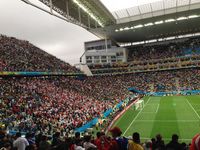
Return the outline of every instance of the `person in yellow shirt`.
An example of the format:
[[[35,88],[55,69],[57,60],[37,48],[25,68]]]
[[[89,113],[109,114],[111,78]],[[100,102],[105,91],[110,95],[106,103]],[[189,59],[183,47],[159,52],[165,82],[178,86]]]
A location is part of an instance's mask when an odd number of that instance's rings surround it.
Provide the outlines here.
[[[139,133],[135,132],[134,134],[133,132],[132,139],[133,140],[129,140],[128,145],[128,150],[144,150],[144,149],[140,144],[140,137]]]

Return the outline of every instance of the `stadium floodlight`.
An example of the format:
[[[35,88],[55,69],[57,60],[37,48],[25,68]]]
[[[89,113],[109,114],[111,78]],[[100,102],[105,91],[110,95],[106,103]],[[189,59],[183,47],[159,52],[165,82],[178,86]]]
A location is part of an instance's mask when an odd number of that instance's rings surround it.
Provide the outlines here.
[[[146,23],[148,24],[144,24],[144,26],[151,26],[155,24],[152,23]]]
[[[132,27],[131,25],[130,29],[134,29],[133,25]]]
[[[124,29],[122,28],[118,29],[121,31],[124,31]]]
[[[174,19],[168,19],[164,21],[167,22],[165,23],[177,21]]]
[[[120,30],[116,29],[115,32],[118,32]]]
[[[193,18],[198,18],[200,16],[196,15],[191,15],[187,17],[190,19]]]
[[[85,12],[93,19],[102,27],[104,27],[103,23],[100,21],[100,18],[99,20],[97,16],[96,16],[87,8],[80,2],[78,1],[80,0],[73,0],[73,2]]]
[[[163,20],[155,22],[156,26],[158,24],[163,24],[165,22]]]
[[[189,19],[186,17],[180,17],[176,19],[177,21]]]
[[[142,24],[134,26],[135,30],[137,28],[142,28],[144,26]]]

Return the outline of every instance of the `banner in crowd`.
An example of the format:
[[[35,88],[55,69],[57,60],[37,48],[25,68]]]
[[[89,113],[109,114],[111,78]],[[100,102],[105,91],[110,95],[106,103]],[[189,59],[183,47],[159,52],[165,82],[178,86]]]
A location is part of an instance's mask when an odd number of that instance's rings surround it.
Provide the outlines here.
[[[2,71],[4,72],[0,72],[0,76],[42,76],[55,75],[55,76],[57,75],[61,75],[66,76],[64,75],[68,76],[72,76],[85,75],[82,73],[72,73],[58,72],[12,72]]]

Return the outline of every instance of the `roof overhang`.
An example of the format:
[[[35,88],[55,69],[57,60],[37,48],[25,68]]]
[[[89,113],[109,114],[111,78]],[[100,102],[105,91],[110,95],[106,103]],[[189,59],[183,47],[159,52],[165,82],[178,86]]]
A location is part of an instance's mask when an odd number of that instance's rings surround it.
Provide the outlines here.
[[[145,18],[143,18],[139,20],[126,22],[124,23],[120,23],[104,27],[105,28],[91,29],[91,32],[93,32],[99,36],[109,38],[118,43],[138,42],[139,41],[149,40],[163,38],[173,36],[181,35],[191,33],[195,33],[200,31],[200,9],[198,8],[196,9],[191,10],[176,12],[174,13],[151,17]],[[170,20],[173,19],[173,21],[169,21],[169,22],[166,20]],[[196,15],[199,17],[194,17]]]
[[[73,23],[78,24],[87,29],[94,28],[102,27],[110,25],[116,23],[116,21],[112,14],[108,11],[106,7],[98,0],[38,0],[40,1],[61,15],[65,18],[69,20],[69,22]]]

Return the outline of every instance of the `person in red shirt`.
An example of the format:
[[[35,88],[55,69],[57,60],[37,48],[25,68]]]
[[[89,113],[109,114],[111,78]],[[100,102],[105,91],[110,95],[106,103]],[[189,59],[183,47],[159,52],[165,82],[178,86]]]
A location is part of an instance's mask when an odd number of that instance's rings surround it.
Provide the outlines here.
[[[190,150],[200,150],[200,134],[197,134],[193,137],[192,142],[190,148]]]
[[[120,150],[120,148],[118,144],[116,139],[120,137],[122,133],[120,128],[116,127],[113,128],[109,130],[113,138],[111,141],[109,150]]]
[[[97,135],[97,137],[94,142],[94,143],[97,147],[98,150],[102,150],[101,145],[101,141],[100,136],[101,138],[101,132],[97,132],[96,137]]]

